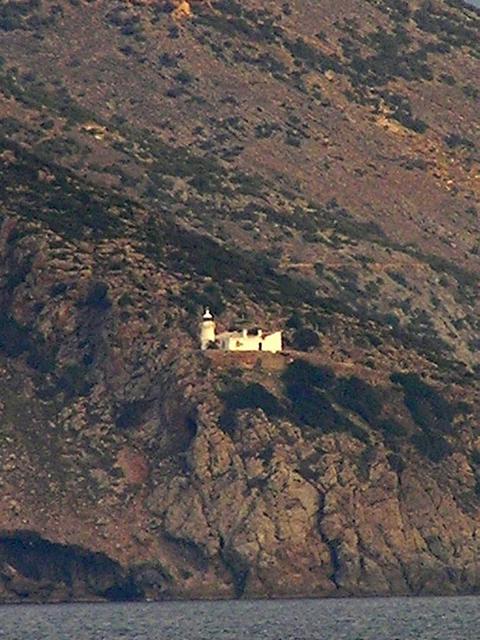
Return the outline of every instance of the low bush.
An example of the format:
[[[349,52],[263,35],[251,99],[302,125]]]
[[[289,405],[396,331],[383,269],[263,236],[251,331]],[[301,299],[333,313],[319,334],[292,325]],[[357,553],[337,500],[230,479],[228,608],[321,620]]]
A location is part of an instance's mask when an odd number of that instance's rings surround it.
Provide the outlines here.
[[[303,327],[295,331],[292,338],[292,346],[296,349],[302,351],[309,351],[319,346],[320,344],[320,339],[318,333],[312,329]]]
[[[355,376],[340,380],[335,391],[335,397],[338,403],[360,415],[365,421],[372,425],[376,423],[383,407],[383,397],[381,391]]]
[[[413,17],[418,27],[425,32],[435,34],[439,40],[449,46],[462,47],[467,47],[478,53],[480,47],[478,41],[478,31],[475,27],[476,25],[466,20],[464,14],[445,10],[442,5],[437,5],[431,0],[424,0],[418,10],[414,12]]]
[[[442,431],[447,432],[451,432],[451,422],[456,414],[456,407],[442,396],[438,391],[423,381],[417,374],[411,373],[394,373],[391,377],[392,382],[402,385],[404,393],[404,401],[416,423],[422,428],[437,428]]]
[[[150,403],[145,400],[138,400],[125,403],[117,409],[116,413],[115,422],[116,427],[122,430],[133,428],[140,424]]]
[[[130,219],[132,211],[130,204],[125,198],[103,190],[80,180],[69,171],[60,166],[40,159],[14,142],[3,140],[3,146],[11,150],[17,158],[16,163],[1,163],[2,179],[4,183],[16,187],[11,189],[3,189],[3,205],[24,219],[41,221],[47,224],[52,230],[69,238],[83,237],[87,233],[93,233],[96,237],[113,235],[123,228],[123,216]],[[50,182],[39,180],[40,171],[45,171],[55,176],[55,180]]]
[[[411,441],[420,453],[435,463],[439,462],[451,453],[452,449],[450,444],[445,438],[443,434],[450,434],[453,430],[452,421],[457,411],[456,405],[450,403],[436,390],[422,380],[416,373],[394,373],[391,377],[392,382],[399,384],[403,388],[405,405],[409,411],[414,421],[422,432],[413,435]]]
[[[17,357],[29,349],[30,343],[29,337],[30,335],[30,331],[29,327],[20,324],[11,316],[7,314],[0,314],[0,351],[9,357]]]
[[[459,134],[455,133],[451,133],[444,137],[445,142],[449,148],[454,149],[460,147],[469,150],[475,150],[475,144],[469,139]]]
[[[322,71],[332,70],[337,71],[341,71],[341,65],[338,59],[334,56],[328,56],[318,49],[312,46],[303,39],[299,37],[292,41],[285,40],[284,45],[299,63],[304,63],[307,67]]]
[[[107,310],[112,304],[108,294],[109,290],[108,286],[105,282],[97,281],[92,284],[85,298],[84,303],[85,306],[94,308],[98,310]]]
[[[386,419],[379,422],[378,425],[379,430],[383,432],[383,433],[387,439],[392,439],[405,437],[407,435],[407,431],[405,427],[396,421],[392,419]]]
[[[282,406],[277,398],[266,389],[263,385],[256,383],[245,384],[241,383],[236,383],[221,394],[221,396],[227,407],[231,410],[260,408],[269,416],[281,415],[284,412]]]
[[[282,376],[282,380],[286,387],[287,394],[290,398],[290,389],[299,385],[306,387],[318,387],[322,389],[332,389],[336,381],[335,375],[332,369],[326,366],[316,366],[311,364],[305,360],[297,359],[290,364]]]
[[[53,373],[55,371],[56,363],[56,356],[58,351],[58,347],[47,344],[44,339],[37,337],[37,340],[30,344],[26,360],[27,364],[41,374]]]
[[[57,391],[63,393],[66,398],[72,398],[76,396],[84,396],[88,394],[92,386],[87,377],[87,367],[83,364],[73,363],[64,367],[60,372],[57,381]]]
[[[341,417],[335,409],[325,392],[318,389],[300,384],[291,384],[288,389],[288,395],[291,402],[293,413],[297,421],[313,427],[317,427],[321,428],[327,424],[329,428],[341,426]]]
[[[403,472],[406,466],[405,462],[401,455],[397,453],[390,453],[387,457],[391,469],[397,473]]]
[[[444,437],[440,435],[431,433],[424,432],[413,435],[411,439],[412,443],[421,454],[435,463],[441,462],[446,457],[452,453],[452,447]]]
[[[363,442],[369,442],[368,434],[359,426],[340,413],[334,406],[334,395],[333,391],[337,382],[335,375],[329,367],[312,365],[304,360],[299,359],[292,362],[282,376],[282,380],[285,386],[285,392],[289,401],[290,417],[301,426],[309,426],[325,433],[332,432],[346,432]]]
[[[477,477],[475,480],[474,492],[477,497],[480,497],[480,478]]]
[[[231,435],[235,431],[236,425],[236,411],[244,409],[262,409],[265,414],[269,417],[277,417],[284,414],[284,409],[279,400],[262,385],[257,383],[251,383],[245,384],[238,381],[230,385],[219,394],[225,405],[225,409],[220,417],[219,424],[223,430]]]
[[[52,11],[48,17],[41,17],[40,11],[41,9],[41,0],[24,0],[21,2],[10,0],[4,0],[0,5],[0,30],[9,31],[13,31],[19,29],[34,29],[52,23],[56,14]]]

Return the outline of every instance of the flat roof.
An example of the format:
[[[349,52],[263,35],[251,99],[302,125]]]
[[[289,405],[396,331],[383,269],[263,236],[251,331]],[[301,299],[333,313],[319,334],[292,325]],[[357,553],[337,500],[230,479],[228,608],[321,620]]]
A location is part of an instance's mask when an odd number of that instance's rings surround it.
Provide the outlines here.
[[[217,334],[217,338],[233,338],[231,339],[240,338],[259,338],[263,339],[282,332],[280,331],[276,331],[272,333],[266,334],[248,334],[245,336],[242,331],[237,331],[231,332],[224,332]]]

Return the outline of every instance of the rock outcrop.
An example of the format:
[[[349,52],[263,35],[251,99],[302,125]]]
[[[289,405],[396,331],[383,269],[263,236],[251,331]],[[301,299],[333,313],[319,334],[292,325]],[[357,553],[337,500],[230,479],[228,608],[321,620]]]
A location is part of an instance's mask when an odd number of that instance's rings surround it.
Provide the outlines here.
[[[457,2],[292,2],[269,6],[256,0],[216,2],[213,10],[197,2],[194,21],[172,22],[170,4],[101,0],[85,3],[43,0],[0,6],[0,515],[0,600],[5,602],[135,598],[474,593],[479,591],[480,511],[478,181],[478,12]],[[222,330],[241,320],[286,332],[285,354],[234,354],[198,349],[198,319],[204,305],[210,305]]]

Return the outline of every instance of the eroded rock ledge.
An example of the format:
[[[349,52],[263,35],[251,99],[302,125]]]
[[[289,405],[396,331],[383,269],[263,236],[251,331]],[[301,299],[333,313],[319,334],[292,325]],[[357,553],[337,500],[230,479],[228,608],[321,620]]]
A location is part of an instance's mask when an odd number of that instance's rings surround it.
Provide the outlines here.
[[[18,531],[0,534],[0,600],[8,603],[29,602],[56,602],[106,600],[130,600],[142,598],[144,594],[129,571],[124,570],[119,564],[104,554],[86,550],[74,545],[65,545],[51,542],[32,532]]]

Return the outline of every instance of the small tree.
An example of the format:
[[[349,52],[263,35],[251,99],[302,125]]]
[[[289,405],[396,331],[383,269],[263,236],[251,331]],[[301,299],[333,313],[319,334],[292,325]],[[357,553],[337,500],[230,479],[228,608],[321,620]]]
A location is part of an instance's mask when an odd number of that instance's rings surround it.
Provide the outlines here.
[[[301,328],[296,331],[293,335],[292,343],[295,349],[302,351],[310,351],[320,345],[320,340],[319,336],[315,330],[308,328]]]

